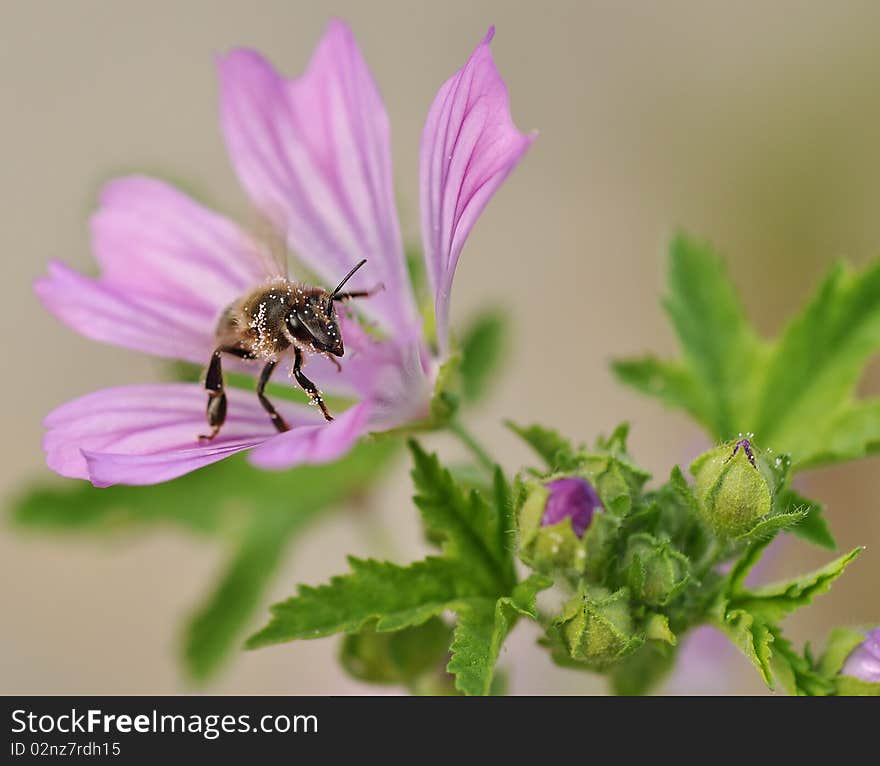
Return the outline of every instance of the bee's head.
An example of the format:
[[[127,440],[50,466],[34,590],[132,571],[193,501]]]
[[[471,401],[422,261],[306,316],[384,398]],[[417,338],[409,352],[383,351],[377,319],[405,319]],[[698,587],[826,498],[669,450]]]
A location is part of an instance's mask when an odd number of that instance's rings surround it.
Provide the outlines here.
[[[287,327],[294,337],[310,345],[317,351],[331,354],[340,357],[344,354],[343,338],[339,326],[334,302],[330,293],[322,289],[315,289],[304,296],[287,316]]]
[[[366,263],[365,259],[354,266],[332,292],[318,288],[314,288],[305,293],[287,317],[288,329],[294,337],[311,345],[315,350],[341,357],[344,353],[344,347],[334,302],[342,299],[340,291],[356,271]]]

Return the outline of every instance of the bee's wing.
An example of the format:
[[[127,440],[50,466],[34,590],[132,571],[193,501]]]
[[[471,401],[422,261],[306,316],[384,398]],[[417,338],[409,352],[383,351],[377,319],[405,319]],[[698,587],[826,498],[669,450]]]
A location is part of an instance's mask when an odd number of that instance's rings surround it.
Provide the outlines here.
[[[260,213],[254,213],[255,218],[254,231],[267,276],[272,278],[276,277],[289,278],[288,249],[283,232],[274,224],[268,216]]]

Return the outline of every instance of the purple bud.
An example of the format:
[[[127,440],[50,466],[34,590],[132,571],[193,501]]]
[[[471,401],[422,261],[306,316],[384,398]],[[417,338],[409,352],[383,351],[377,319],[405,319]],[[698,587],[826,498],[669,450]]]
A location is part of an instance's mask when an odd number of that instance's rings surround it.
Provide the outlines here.
[[[880,683],[880,627],[867,632],[865,640],[849,655],[840,673],[849,676],[854,677],[869,683]]]
[[[589,482],[581,478],[563,478],[549,482],[546,486],[550,491],[550,495],[547,500],[541,524],[543,526],[553,525],[567,518],[571,519],[572,528],[577,537],[581,538],[591,522],[594,512],[602,510],[602,504],[596,491]]]

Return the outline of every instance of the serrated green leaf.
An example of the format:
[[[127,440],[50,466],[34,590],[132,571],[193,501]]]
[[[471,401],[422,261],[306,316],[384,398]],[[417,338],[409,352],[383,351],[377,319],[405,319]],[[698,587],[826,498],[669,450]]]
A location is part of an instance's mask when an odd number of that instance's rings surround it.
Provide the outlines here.
[[[505,493],[499,504],[491,504],[477,491],[463,492],[446,469],[441,466],[436,456],[426,454],[416,442],[409,442],[414,461],[412,476],[417,492],[414,498],[429,531],[443,536],[443,551],[447,557],[464,563],[483,582],[485,595],[498,595],[509,591],[516,583],[509,537],[512,521],[510,517],[510,502]],[[496,492],[504,481],[496,472],[495,481]]]
[[[464,695],[489,695],[495,665],[501,645],[507,633],[506,621],[502,618],[502,624],[498,624],[495,600],[479,598],[460,602],[456,607],[457,619],[451,651],[451,658],[447,666],[447,671],[455,676],[455,686]]]
[[[837,544],[823,515],[824,506],[799,494],[795,490],[787,489],[777,496],[776,503],[779,508],[802,511],[805,515],[803,519],[787,531],[813,544],[833,551],[837,549]]]
[[[867,363],[880,346],[880,262],[858,272],[836,264],[804,310],[790,321],[778,339],[769,345],[758,338],[748,324],[720,261],[709,248],[680,237],[674,241],[670,253],[668,309],[683,349],[683,359],[677,363],[648,358],[615,362],[613,369],[620,381],[673,407],[687,411],[717,439],[726,440],[740,433],[755,432],[764,444],[793,456],[795,470],[856,458],[880,451],[880,399],[855,400],[855,389]]]
[[[537,425],[525,427],[508,420],[504,423],[510,430],[522,438],[544,461],[551,472],[559,471],[577,464],[576,450],[570,441],[554,430]]]
[[[880,451],[880,399],[874,398],[863,401],[846,400],[824,424],[817,424],[818,428],[809,436],[810,440],[798,464],[798,468],[802,469],[856,459]]]
[[[537,620],[536,599],[537,593],[551,586],[553,580],[539,575],[532,575],[515,587],[511,595],[493,601],[483,598],[461,600],[452,607],[458,616],[447,672],[454,674],[456,688],[465,695],[485,695],[490,693],[496,661],[502,645],[520,614]]]
[[[753,664],[757,668],[765,683],[770,689],[774,689],[774,677],[771,663],[774,634],[767,623],[744,609],[730,608],[727,604],[723,604],[721,617],[715,623]]]
[[[349,557],[351,574],[332,577],[328,584],[316,587],[300,586],[297,596],[271,607],[272,619],[266,627],[248,639],[247,648],[253,648],[300,639],[318,638],[340,632],[357,632],[373,621],[377,631],[388,631],[419,624],[451,607],[451,602],[476,596],[470,578],[450,561],[436,557],[430,557],[405,567],[388,563]]]
[[[462,338],[460,372],[463,398],[466,402],[473,403],[478,401],[486,394],[503,358],[507,337],[507,321],[505,312],[496,309],[481,313],[470,323]]]
[[[753,403],[759,361],[763,357],[760,342],[748,322],[738,297],[727,276],[723,263],[706,243],[698,243],[679,234],[671,244],[668,277],[669,294],[664,304],[680,339],[686,361],[699,387],[700,396],[706,403],[698,405],[698,410],[707,413],[714,433],[723,439],[734,438]]]
[[[810,441],[810,433],[822,427],[845,399],[853,393],[865,364],[880,345],[880,263],[875,263],[859,274],[840,264],[835,265],[813,299],[802,313],[790,322],[781,336],[768,367],[755,421],[756,431],[772,443],[790,445],[797,461],[802,461],[817,448],[818,438]]]
[[[822,568],[800,577],[747,591],[743,591],[732,599],[731,604],[734,608],[744,609],[770,623],[776,623],[789,613],[810,603],[814,597],[827,591],[835,579],[840,576],[848,565],[862,552],[863,548],[856,548]]]

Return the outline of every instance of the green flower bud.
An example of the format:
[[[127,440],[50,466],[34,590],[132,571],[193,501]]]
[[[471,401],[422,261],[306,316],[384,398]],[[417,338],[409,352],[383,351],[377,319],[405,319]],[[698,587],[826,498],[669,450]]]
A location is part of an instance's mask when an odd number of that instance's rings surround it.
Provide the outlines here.
[[[556,625],[572,659],[583,661],[597,668],[607,667],[638,648],[644,641],[643,637],[633,634],[633,620],[630,609],[629,594],[625,588],[612,593],[604,587],[589,585],[567,603]]]
[[[772,488],[776,482],[771,470],[753,448],[748,439],[741,439],[715,448],[697,458],[689,467],[696,480],[695,492],[701,516],[720,538],[738,537],[748,533],[760,519],[770,513],[772,505]]]
[[[687,558],[672,547],[668,541],[659,539],[647,533],[638,533],[629,537],[627,551],[624,558],[624,569],[626,580],[635,598],[650,606],[665,606],[683,590],[689,579],[689,563]]]

